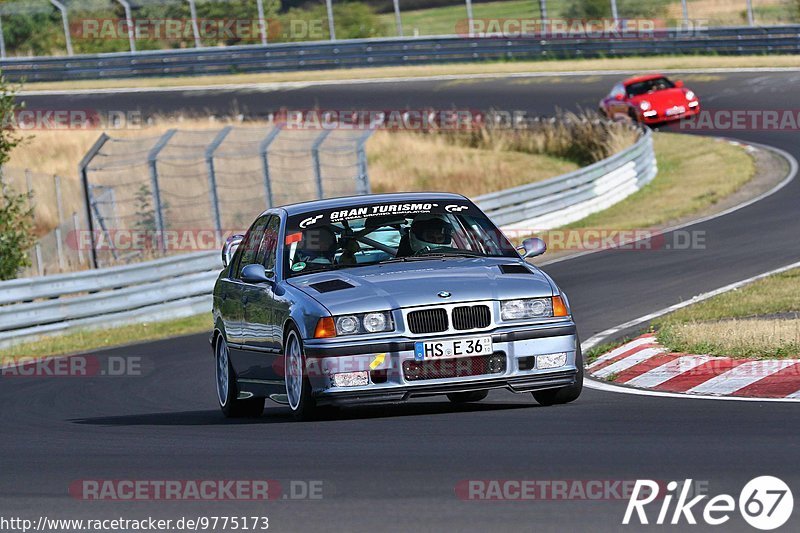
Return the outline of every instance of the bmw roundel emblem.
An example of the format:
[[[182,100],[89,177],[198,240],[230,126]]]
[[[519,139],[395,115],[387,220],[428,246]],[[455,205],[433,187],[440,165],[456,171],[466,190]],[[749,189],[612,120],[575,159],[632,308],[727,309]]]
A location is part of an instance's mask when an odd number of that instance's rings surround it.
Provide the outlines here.
[[[449,298],[451,295],[451,293],[447,291],[440,291],[437,295],[442,298]]]

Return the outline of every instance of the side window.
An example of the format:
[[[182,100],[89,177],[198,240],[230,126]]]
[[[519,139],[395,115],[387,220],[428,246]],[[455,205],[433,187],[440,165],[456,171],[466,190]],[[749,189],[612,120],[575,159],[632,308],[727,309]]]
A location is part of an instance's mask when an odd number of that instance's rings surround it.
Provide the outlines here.
[[[278,238],[280,227],[280,218],[276,216],[271,216],[267,224],[263,239],[259,248],[258,254],[255,262],[263,264],[265,269],[274,271],[278,244]]]
[[[257,220],[250,229],[241,245],[242,250],[239,254],[239,262],[236,271],[236,278],[240,279],[242,269],[249,264],[256,263],[256,256],[258,252],[265,233],[266,226],[270,218],[269,216],[264,216]]]

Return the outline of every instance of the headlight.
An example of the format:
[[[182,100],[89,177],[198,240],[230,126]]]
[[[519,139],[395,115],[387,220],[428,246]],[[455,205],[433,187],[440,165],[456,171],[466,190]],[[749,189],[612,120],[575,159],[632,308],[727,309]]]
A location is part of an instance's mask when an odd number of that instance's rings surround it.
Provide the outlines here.
[[[394,330],[394,326],[390,312],[372,312],[370,313],[338,316],[334,318],[335,323],[336,335],[348,335],[368,333],[375,333]]]
[[[505,301],[501,302],[501,318],[504,320],[515,320],[533,318],[552,317],[552,298],[538,298],[536,299],[514,300]]]
[[[689,101],[694,100],[696,95],[691,90],[687,90],[685,94],[685,97],[687,101]]]
[[[501,319],[505,321],[538,318],[563,317],[568,316],[569,312],[566,306],[565,301],[560,295],[549,298],[522,299],[503,301],[500,302],[501,312]]]
[[[650,109],[651,107],[651,105],[648,101],[644,100],[640,102],[639,106],[641,110],[646,111]]]

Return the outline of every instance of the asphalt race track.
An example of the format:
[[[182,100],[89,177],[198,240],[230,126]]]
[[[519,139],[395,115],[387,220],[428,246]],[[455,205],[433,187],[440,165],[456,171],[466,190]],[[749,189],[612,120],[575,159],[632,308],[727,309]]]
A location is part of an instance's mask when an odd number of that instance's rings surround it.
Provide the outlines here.
[[[0,378],[0,516],[96,517],[268,516],[275,531],[480,531],[503,530],[548,531],[639,531],[643,526],[621,526],[626,499],[504,502],[461,500],[454,489],[462,480],[632,480],[643,478],[667,481],[690,478],[707,484],[709,494],[738,494],[747,481],[761,475],[778,475],[800,494],[800,413],[796,404],[646,397],[588,390],[572,405],[543,408],[530,397],[494,392],[483,403],[462,408],[437,399],[419,399],[405,405],[352,408],[341,411],[337,418],[301,424],[291,422],[286,408],[269,406],[261,420],[226,421],[216,406],[211,355],[205,334],[110,350],[97,355],[142,357],[144,376],[80,378]],[[705,232],[706,250],[605,251],[557,263],[545,268],[570,295],[582,338],[706,291],[800,260],[800,180],[795,180],[778,193],[738,211],[690,228]],[[519,109],[548,114],[555,108],[593,107],[617,77],[581,77],[415,82],[313,87],[275,91],[156,93],[28,97],[28,108],[141,109],[144,114],[186,112],[224,114],[233,110],[257,116],[278,108],[422,108]],[[82,479],[278,479],[286,493],[291,480],[322,481],[322,499],[247,502],[81,501],[68,495],[69,484]],[[685,78],[707,109],[757,109],[798,110],[800,72],[717,74]],[[781,148],[800,158],[797,131],[737,131],[722,134]],[[736,512],[720,531],[754,531]],[[682,522],[678,527],[654,526],[657,530],[708,530]],[[798,510],[783,529],[797,531]]]

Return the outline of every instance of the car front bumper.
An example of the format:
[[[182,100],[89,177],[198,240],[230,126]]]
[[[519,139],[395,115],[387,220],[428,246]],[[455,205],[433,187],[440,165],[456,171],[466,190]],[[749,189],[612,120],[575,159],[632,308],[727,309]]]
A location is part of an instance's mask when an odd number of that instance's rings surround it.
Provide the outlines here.
[[[575,382],[578,371],[576,364],[576,353],[578,342],[575,325],[571,320],[544,324],[499,328],[489,332],[439,336],[433,335],[416,338],[399,337],[345,342],[327,342],[308,340],[304,343],[307,371],[314,395],[320,404],[344,404],[387,401],[404,401],[413,397],[479,390],[504,389],[519,393],[569,386]],[[494,364],[489,372],[480,372],[463,375],[452,374],[433,378],[413,378],[406,365],[420,363],[415,359],[414,342],[491,335],[493,353],[484,357],[491,357]],[[334,386],[333,375],[342,372],[368,372],[369,382],[365,385],[342,387]],[[542,355],[566,353],[565,365],[553,368],[539,368],[538,357]],[[466,357],[439,361],[446,368],[468,368]]]

